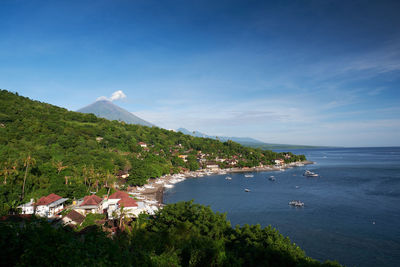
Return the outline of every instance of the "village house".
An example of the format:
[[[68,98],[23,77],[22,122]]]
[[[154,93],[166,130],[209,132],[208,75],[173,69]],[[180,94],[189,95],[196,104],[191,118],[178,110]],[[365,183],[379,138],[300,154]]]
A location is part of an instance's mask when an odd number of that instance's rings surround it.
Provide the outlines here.
[[[275,161],[274,159],[275,165],[279,166],[284,164],[284,160],[282,159],[276,159]]]
[[[184,162],[187,162],[187,159],[188,155],[179,155],[178,157],[182,159],[183,159]]]
[[[103,199],[95,195],[91,195],[89,196],[85,196],[82,202],[81,202],[73,209],[83,215],[85,215],[89,213],[102,213],[102,203]]]
[[[238,164],[238,161],[235,159],[228,159],[230,160],[226,160],[226,163],[230,165],[230,166],[234,166]]]
[[[130,176],[129,175],[128,171],[123,171],[121,170],[116,174],[117,178],[124,179],[125,179]]]
[[[219,170],[219,165],[214,162],[208,162],[205,164],[207,169],[214,170]]]
[[[63,225],[67,225],[78,226],[85,220],[85,216],[84,216],[78,212],[74,210],[71,210],[68,214],[63,217],[61,221],[62,221]]]
[[[102,208],[107,214],[109,219],[113,218],[114,214],[118,216],[120,215],[121,209],[123,206],[123,212],[125,216],[129,217],[138,216],[142,211],[142,210],[138,208],[138,204],[137,203],[134,199],[130,197],[128,193],[121,191],[116,191],[116,192],[109,196],[108,199],[104,200],[102,204]]]
[[[222,158],[218,158],[217,156],[216,161],[217,162],[221,162],[221,163],[226,161],[226,159]]]
[[[34,204],[34,199],[31,199],[30,202],[23,204],[17,207],[21,209],[21,214],[34,214],[35,206],[34,208],[35,202]]]
[[[22,205],[17,208],[22,208],[22,214],[36,214],[43,217],[53,217],[57,215],[64,207],[64,202],[68,200],[68,198],[63,198],[53,193],[47,196],[43,196],[35,203],[34,204],[33,199],[28,203]]]
[[[143,148],[147,148],[147,144],[143,142],[140,142],[137,144]]]

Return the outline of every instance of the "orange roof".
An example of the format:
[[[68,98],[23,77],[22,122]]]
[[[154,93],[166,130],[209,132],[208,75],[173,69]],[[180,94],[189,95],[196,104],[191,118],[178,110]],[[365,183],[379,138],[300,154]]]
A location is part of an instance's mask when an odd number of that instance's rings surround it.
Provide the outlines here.
[[[84,201],[82,202],[80,206],[97,205],[103,200],[99,197],[95,195],[89,195],[91,196],[86,196],[84,197]]]
[[[36,204],[37,206],[44,205],[48,205],[62,198],[62,197],[59,196],[53,193],[51,194],[47,195],[49,196],[44,196],[39,199]]]
[[[118,203],[120,206],[127,207],[134,207],[138,206],[138,205],[135,200],[129,197],[122,198]]]

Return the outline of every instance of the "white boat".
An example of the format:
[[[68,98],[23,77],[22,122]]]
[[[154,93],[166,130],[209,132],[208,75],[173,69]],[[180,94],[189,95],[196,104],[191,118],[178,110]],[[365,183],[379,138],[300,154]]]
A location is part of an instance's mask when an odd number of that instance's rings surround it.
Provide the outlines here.
[[[248,188],[244,189],[245,192],[250,192],[250,189],[246,189]]]
[[[244,176],[247,178],[251,178],[255,176],[252,174],[245,174]]]
[[[224,179],[228,180],[232,180],[232,178],[228,176]]]
[[[298,200],[292,200],[294,201],[290,201],[289,204],[290,205],[296,207],[304,207],[304,202],[302,202]]]
[[[276,178],[274,176],[270,176],[268,179],[272,181],[276,181]]]
[[[318,177],[319,175],[311,171],[307,170],[306,170],[303,175],[303,176],[310,177]]]

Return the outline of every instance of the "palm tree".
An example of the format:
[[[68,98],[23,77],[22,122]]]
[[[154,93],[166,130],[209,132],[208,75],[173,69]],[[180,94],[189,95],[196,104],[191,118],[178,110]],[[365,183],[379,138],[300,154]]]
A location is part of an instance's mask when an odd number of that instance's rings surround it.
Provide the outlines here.
[[[3,183],[6,184],[7,184],[7,177],[12,174],[16,174],[17,172],[15,163],[14,165],[9,161],[8,161],[4,163],[2,169],[0,171],[0,175],[4,175],[4,179]]]
[[[21,200],[24,198],[25,189],[25,185],[28,172],[29,167],[30,165],[33,166],[36,164],[36,160],[30,156],[30,153],[25,160],[24,162],[25,172],[23,183],[22,189]]]
[[[55,163],[53,161],[53,164],[57,169],[59,175],[61,171],[69,167],[67,166],[63,166],[63,162],[61,161],[59,161]]]

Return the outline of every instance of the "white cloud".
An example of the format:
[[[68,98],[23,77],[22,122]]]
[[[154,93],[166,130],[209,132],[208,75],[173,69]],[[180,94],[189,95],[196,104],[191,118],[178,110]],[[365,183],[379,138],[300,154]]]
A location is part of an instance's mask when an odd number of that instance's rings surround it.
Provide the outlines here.
[[[96,101],[103,100],[115,101],[118,100],[123,99],[127,97],[123,91],[122,90],[118,90],[118,91],[113,92],[110,98],[108,98],[105,96],[101,96],[96,99]]]
[[[126,96],[122,90],[117,90],[119,91],[115,91],[112,95],[110,99],[112,101],[113,101],[126,98]]]

